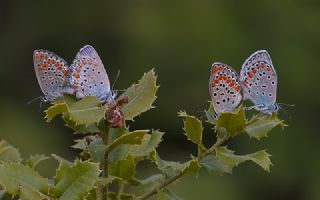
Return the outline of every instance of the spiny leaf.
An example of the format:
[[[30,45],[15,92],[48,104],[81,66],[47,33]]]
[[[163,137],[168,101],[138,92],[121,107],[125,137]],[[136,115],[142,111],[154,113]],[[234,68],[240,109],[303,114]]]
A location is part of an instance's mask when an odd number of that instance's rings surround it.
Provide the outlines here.
[[[143,157],[148,155],[157,148],[159,144],[162,140],[162,137],[164,134],[165,133],[153,130],[152,130],[151,134],[145,134],[142,142],[140,145],[136,145],[131,147],[130,152],[134,157]]]
[[[134,157],[129,154],[128,154],[126,158],[124,159],[111,164],[109,170],[110,168],[110,174],[114,176],[122,178],[123,180],[127,180],[131,179],[134,175],[135,173],[136,165],[134,159]]]
[[[265,116],[261,117],[253,116],[249,123],[245,126],[245,130],[247,134],[251,137],[258,139],[262,138],[263,137],[267,137],[267,135],[271,130],[272,129],[277,126],[285,127],[288,126],[284,124],[282,120],[281,120],[275,115],[271,115],[273,116]]]
[[[48,123],[49,122],[58,115],[63,113],[68,112],[68,108],[67,104],[63,103],[59,103],[57,104],[56,104],[48,108],[45,112],[46,113],[45,120],[46,118]]]
[[[103,142],[101,138],[95,138],[90,144],[88,147],[88,149],[92,159],[94,160],[102,163],[104,159],[104,155],[107,149],[107,147]]]
[[[201,165],[202,166],[206,168],[208,172],[212,174],[216,173],[220,174],[227,173],[231,173],[232,171],[232,167],[229,165],[225,164],[216,157],[217,156],[212,155],[208,155],[202,159],[200,163]]]
[[[187,115],[187,113],[182,111],[181,111],[177,114],[181,117],[184,117],[184,126],[183,128],[185,132],[185,134],[188,138],[190,140],[196,144],[202,149],[204,149],[204,147],[202,143],[202,134],[203,130],[202,123],[200,120],[193,116]]]
[[[98,136],[96,135],[89,135],[87,136],[83,137],[85,138],[75,140],[76,144],[72,146],[73,148],[83,150],[87,149],[90,143],[98,138]]]
[[[30,167],[34,169],[40,162],[45,160],[49,159],[49,157],[42,154],[34,154],[36,155],[31,155],[26,161],[26,162]]]
[[[217,118],[216,123],[216,129],[218,129],[222,127],[225,128],[228,134],[233,137],[234,136],[241,134],[243,131],[246,123],[245,112],[242,106],[241,106],[234,112],[227,112],[221,113],[221,115]]]
[[[104,119],[107,108],[107,107],[101,105],[100,101],[94,96],[88,96],[75,103],[70,106],[68,116],[69,114],[70,120],[76,123],[76,125],[84,125],[88,126],[92,124],[98,124],[103,117]]]
[[[148,130],[135,130],[137,131],[130,132],[123,135],[122,135],[116,139],[108,146],[108,150],[109,152],[119,145],[124,144],[133,144],[131,145],[137,144],[141,144],[145,135],[146,134],[150,131]]]
[[[49,200],[52,199],[48,196],[44,194],[43,194],[35,189],[28,186],[21,186],[20,189],[20,195],[19,195],[21,200]]]
[[[4,140],[1,140],[0,143],[0,162],[20,162],[22,159],[20,154],[18,150],[9,144]]]
[[[51,154],[52,157],[59,162],[60,165],[64,164],[62,165],[66,165],[70,167],[74,164],[72,162],[59,156],[55,154]]]
[[[210,105],[207,111],[206,109],[205,112],[207,118],[207,122],[211,124],[215,124],[216,120],[215,117],[215,113],[214,108],[211,102],[210,101]]]
[[[238,155],[234,154],[234,151],[227,149],[227,147],[223,146],[225,147],[220,147],[216,148],[216,155],[218,158],[220,160],[225,164],[230,166],[231,168],[245,161],[246,161],[250,160],[254,162],[264,169],[265,171],[269,171],[269,169],[272,164],[269,157],[272,156],[265,151],[267,150],[262,150],[254,153],[242,155]]]
[[[67,165],[61,161],[55,177],[55,185],[53,188],[53,195],[60,200],[79,200],[84,198],[88,193],[88,192],[94,188],[94,184],[99,180],[99,176],[100,172],[98,163],[92,163],[87,161],[83,162],[78,160],[71,166]]]
[[[101,132],[97,124],[83,125],[77,125],[76,122],[72,121],[70,118],[69,113],[64,113],[63,119],[66,123],[66,127],[67,126],[75,131],[75,133],[83,134],[90,133]]]
[[[115,161],[126,159],[124,158],[128,155],[130,148],[131,145],[123,144],[121,145],[120,145],[116,147],[109,153],[108,160],[110,163],[117,162]]]
[[[153,108],[152,103],[155,101],[156,97],[156,93],[159,87],[159,86],[156,85],[156,76],[154,71],[153,69],[148,72],[144,74],[142,78],[139,80],[138,84],[134,84],[125,91],[118,99],[121,99],[128,95],[129,102],[123,106],[121,110],[123,111],[126,120],[133,120],[133,118],[150,109]]]
[[[0,183],[4,188],[4,190],[8,193],[12,195],[17,195],[19,192],[19,188],[22,187],[27,187],[34,188],[35,190],[45,194],[49,193],[48,192],[48,187],[49,187],[47,179],[42,177],[33,169],[27,166],[17,163],[4,163],[0,164]]]
[[[154,162],[159,170],[165,174],[167,175],[165,176],[171,177],[178,174],[178,173],[182,173],[182,172],[186,167],[186,166],[178,162],[170,161],[166,161],[161,159],[157,153],[158,152],[154,151],[150,154],[150,159]]]
[[[109,130],[108,139],[109,143],[111,143],[116,139],[121,136],[129,132],[128,128],[124,128],[126,127],[122,128],[110,128]]]
[[[199,161],[197,159],[193,159],[193,160],[188,161],[181,165],[185,166],[184,167],[182,171],[183,173],[187,173],[192,172],[198,176],[200,168],[201,168]]]

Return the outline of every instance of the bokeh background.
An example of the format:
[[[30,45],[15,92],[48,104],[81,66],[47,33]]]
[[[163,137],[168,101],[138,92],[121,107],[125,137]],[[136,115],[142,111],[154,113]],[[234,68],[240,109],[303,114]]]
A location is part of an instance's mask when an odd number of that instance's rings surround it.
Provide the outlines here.
[[[154,128],[167,132],[160,148],[162,158],[184,161],[195,149],[182,133],[182,121],[177,116],[177,111],[182,110],[201,117],[204,109],[208,107],[208,82],[210,65],[215,61],[225,62],[239,71],[244,59],[258,49],[267,49],[271,55],[279,77],[278,94],[278,102],[295,104],[295,107],[285,107],[287,114],[280,115],[290,127],[283,131],[279,129],[273,130],[269,137],[260,141],[253,141],[246,137],[234,140],[228,144],[240,154],[267,148],[272,155],[273,166],[270,173],[266,173],[257,166],[250,163],[242,164],[233,171],[233,175],[215,176],[202,172],[198,178],[191,176],[185,176],[170,188],[177,194],[187,200],[201,199],[240,200],[272,199],[277,200],[299,200],[320,199],[320,144],[319,122],[320,100],[319,80],[320,74],[319,59],[320,47],[320,0],[290,0],[268,1],[244,0],[163,1],[149,0],[123,1],[61,1],[28,1],[0,1],[0,137],[20,149],[24,156],[36,153],[50,154],[54,153],[72,160],[78,153],[69,147],[77,137],[58,119],[49,124],[45,122],[43,110],[48,106],[39,107],[39,100],[27,105],[27,101],[42,95],[33,70],[32,54],[35,49],[44,48],[57,53],[70,63],[79,49],[86,44],[91,44],[96,48],[105,64],[109,77],[113,81],[119,69],[121,73],[115,85],[115,89],[125,89],[140,78],[145,71],[155,68],[160,86],[155,108],[137,118],[132,128]],[[48,170],[42,170],[49,175],[54,173],[55,161],[48,161]],[[206,127],[206,141],[212,144],[213,137],[210,128]]]

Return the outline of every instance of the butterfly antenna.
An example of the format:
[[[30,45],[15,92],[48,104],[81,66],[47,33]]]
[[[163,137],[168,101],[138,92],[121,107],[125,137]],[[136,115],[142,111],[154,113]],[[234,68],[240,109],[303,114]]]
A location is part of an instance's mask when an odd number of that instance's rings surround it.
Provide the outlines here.
[[[27,104],[30,104],[39,99],[41,100],[42,96],[38,96],[40,97],[37,97],[27,102]]]
[[[117,74],[113,82],[111,89],[112,91],[114,88],[114,86],[116,82],[120,75],[120,70],[118,70]]]

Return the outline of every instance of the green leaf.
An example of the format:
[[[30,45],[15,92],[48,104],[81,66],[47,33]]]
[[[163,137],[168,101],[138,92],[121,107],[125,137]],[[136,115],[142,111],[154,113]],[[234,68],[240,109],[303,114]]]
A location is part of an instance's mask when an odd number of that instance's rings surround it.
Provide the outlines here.
[[[127,185],[130,187],[129,190],[129,192],[131,187],[135,192],[135,195],[142,195],[144,193],[149,191],[159,185],[165,178],[166,177],[162,174],[156,174],[141,180],[139,180],[140,184],[134,185]]]
[[[48,200],[52,199],[50,197],[46,195],[41,193],[35,189],[28,186],[24,186],[20,187],[20,195],[19,195],[21,200]]]
[[[97,124],[83,125],[77,125],[75,121],[70,120],[70,117],[68,113],[65,113],[63,117],[62,117],[65,122],[66,122],[66,126],[67,126],[72,129],[77,133],[82,134],[90,133],[101,132]]]
[[[159,87],[159,86],[156,85],[156,76],[154,71],[153,69],[148,72],[144,74],[142,78],[139,80],[138,84],[134,84],[125,91],[118,99],[121,99],[127,96],[129,100],[129,102],[123,106],[121,110],[123,111],[126,120],[133,120],[133,118],[150,109],[154,107],[152,105],[156,98],[156,93]]]
[[[270,160],[270,156],[272,156],[265,151],[267,150],[262,150],[254,153],[242,155],[238,155],[234,154],[234,151],[227,149],[227,147],[223,146],[225,147],[220,147],[216,148],[216,155],[218,158],[220,160],[225,164],[230,166],[231,168],[241,163],[249,160],[254,162],[264,169],[265,171],[269,171],[269,169],[272,164]]]
[[[200,165],[206,168],[208,172],[212,174],[216,173],[220,174],[227,173],[232,173],[232,167],[229,165],[225,164],[221,161],[215,156],[211,155],[208,155],[201,160]]]
[[[134,157],[129,154],[125,159],[111,164],[109,170],[111,175],[122,178],[123,180],[127,180],[131,179],[134,175],[135,173],[136,165],[134,159]]]
[[[163,189],[159,191],[158,192],[158,200],[181,200],[183,199],[179,197],[175,194],[169,190],[165,188],[166,189]]]
[[[72,162],[61,157],[55,154],[51,154],[52,157],[58,161],[61,166],[62,164],[70,167],[74,164]]]
[[[108,139],[109,143],[111,143],[116,139],[121,136],[129,132],[128,128],[110,128],[109,131]]]
[[[150,159],[155,163],[159,170],[165,174],[166,176],[171,177],[180,173],[186,168],[186,165],[179,163],[180,162],[168,161],[162,160],[159,156],[156,151],[153,151],[150,155]]]
[[[277,126],[285,127],[288,126],[284,124],[282,120],[281,120],[275,115],[271,115],[273,116],[265,116],[261,117],[253,116],[249,123],[245,126],[245,130],[247,134],[251,137],[258,139],[262,138],[263,137],[267,137],[267,135],[271,130],[272,129]]]
[[[93,140],[88,147],[88,149],[92,159],[96,161],[98,161],[102,163],[104,160],[104,155],[107,149],[107,147],[103,142],[101,138],[97,138]]]
[[[246,123],[245,112],[242,106],[241,106],[234,112],[225,112],[220,114],[216,121],[216,130],[222,127],[226,129],[227,133],[232,137],[241,134],[244,130],[244,128]]]
[[[75,140],[76,144],[72,146],[73,148],[83,150],[87,149],[90,143],[98,138],[98,136],[96,135],[89,135],[87,136],[83,137],[85,138]]]
[[[131,145],[123,144],[121,145],[120,145],[116,147],[109,153],[108,157],[108,161],[111,163],[116,162],[116,161],[126,159],[124,158],[128,155],[130,148]]]
[[[87,161],[81,162],[83,161],[76,160],[72,166],[64,164],[66,163],[61,161],[55,177],[55,185],[53,188],[53,195],[60,200],[79,200],[84,198],[88,193],[88,192],[94,188],[94,184],[99,180],[99,176],[100,172],[99,165],[98,163],[92,163]]]
[[[165,133],[153,130],[152,130],[151,134],[145,134],[142,142],[140,145],[136,145],[131,147],[130,152],[134,157],[143,157],[148,155],[157,148],[161,141],[162,141],[162,137],[164,134]]]
[[[48,123],[49,122],[58,115],[63,113],[68,112],[68,108],[67,104],[63,103],[57,103],[59,104],[55,104],[47,109],[45,112],[46,113],[45,120],[46,118]]]
[[[202,149],[204,149],[204,147],[202,143],[202,134],[203,130],[202,123],[200,120],[193,116],[187,115],[187,113],[182,111],[178,113],[179,116],[184,118],[184,128],[185,134],[188,138],[190,140],[196,144]]]
[[[197,177],[199,173],[201,167],[199,162],[197,161],[199,160],[194,159],[189,161],[188,161],[185,163],[181,165],[184,165],[184,167],[182,171],[183,173],[187,173],[192,172],[196,174]]]
[[[49,157],[42,154],[34,154],[36,155],[31,155],[26,161],[27,165],[34,169],[40,162],[45,160],[49,159]]]
[[[88,126],[92,124],[98,124],[103,117],[104,119],[107,108],[108,107],[102,106],[101,107],[101,102],[94,96],[88,96],[75,103],[70,106],[68,116],[69,114],[69,119],[74,122],[75,122],[76,125],[84,125]]]
[[[10,194],[16,196],[19,192],[19,188],[23,187],[27,187],[35,189],[35,190],[45,194],[49,193],[48,192],[48,187],[49,189],[48,181],[47,179],[42,177],[33,169],[27,166],[17,163],[3,163],[1,164],[0,165],[0,185],[2,185],[3,186],[5,191]]]
[[[113,149],[119,145],[124,144],[129,144],[133,145],[137,144],[141,144],[145,135],[150,131],[148,130],[135,130],[137,131],[130,132],[123,135],[122,135],[116,139],[108,146],[108,150],[109,152],[113,150]]]
[[[206,116],[207,120],[207,122],[211,124],[215,124],[216,120],[215,117],[215,113],[214,108],[211,102],[210,101],[210,105],[208,109],[208,110],[205,111]]]
[[[20,154],[18,150],[19,149],[14,148],[12,145],[8,144],[5,140],[1,140],[0,143],[0,162],[21,162],[22,159]]]

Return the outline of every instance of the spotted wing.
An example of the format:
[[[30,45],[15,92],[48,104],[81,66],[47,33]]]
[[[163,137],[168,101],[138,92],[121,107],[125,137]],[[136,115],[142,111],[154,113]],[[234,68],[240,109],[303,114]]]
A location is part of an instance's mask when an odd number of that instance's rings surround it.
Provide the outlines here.
[[[89,45],[87,45],[80,49],[71,67],[72,74],[71,79],[71,83],[76,89],[76,94],[77,98],[82,98],[86,96],[95,96],[103,102],[108,102],[112,100],[112,95],[110,89],[110,84],[109,79],[103,64],[98,54],[94,48]]]
[[[272,63],[270,56],[267,51],[261,50],[252,54],[244,63],[241,70],[240,75],[240,79],[243,90],[244,95],[244,99],[248,99],[252,101],[256,106],[265,107],[269,107],[275,104],[276,100],[277,84],[277,75]]]
[[[49,51],[45,50],[35,50],[33,54],[34,65],[34,69],[36,74],[37,79],[41,89],[45,96],[45,100],[52,100],[61,96],[63,92],[65,92],[66,85],[68,84],[68,80],[67,76],[69,72],[68,70],[68,66],[65,60],[53,53]]]
[[[221,112],[232,111],[238,106],[242,98],[241,91],[240,93],[241,87],[239,83],[238,75],[234,69],[223,63],[215,62],[211,68],[211,72],[209,84],[209,91],[214,108],[215,112],[219,115]]]

